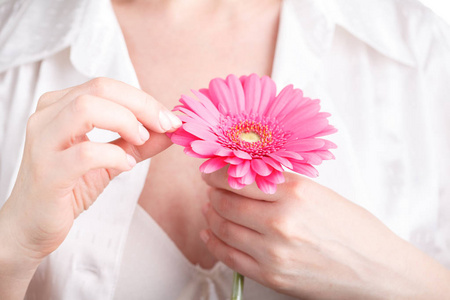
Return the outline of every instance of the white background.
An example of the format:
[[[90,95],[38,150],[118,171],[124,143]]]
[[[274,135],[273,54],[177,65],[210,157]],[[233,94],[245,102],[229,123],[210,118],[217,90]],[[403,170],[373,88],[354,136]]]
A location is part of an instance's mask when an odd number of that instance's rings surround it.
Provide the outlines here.
[[[423,4],[427,6],[431,9],[438,15],[448,23],[446,24],[450,24],[450,0],[420,0]]]

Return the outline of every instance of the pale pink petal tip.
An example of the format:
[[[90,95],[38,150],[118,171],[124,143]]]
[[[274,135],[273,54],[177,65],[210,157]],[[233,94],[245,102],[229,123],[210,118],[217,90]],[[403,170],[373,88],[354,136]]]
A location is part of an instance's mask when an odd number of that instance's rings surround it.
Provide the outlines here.
[[[219,157],[215,158],[212,158],[204,162],[199,168],[201,172],[206,173],[211,173],[218,170],[227,165],[227,163],[225,163],[223,158]]]
[[[255,181],[257,185],[260,190],[267,194],[273,194],[275,193],[277,188],[276,184],[273,183],[268,181],[263,177],[257,176]]]
[[[245,188],[245,184],[240,183],[238,179],[230,176],[228,176],[228,182],[231,188],[236,189],[238,190],[243,188],[244,186]]]

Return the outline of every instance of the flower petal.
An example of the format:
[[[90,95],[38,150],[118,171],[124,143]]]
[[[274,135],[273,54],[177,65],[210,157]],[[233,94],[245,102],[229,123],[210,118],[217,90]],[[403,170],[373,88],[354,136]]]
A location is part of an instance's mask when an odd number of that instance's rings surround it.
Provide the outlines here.
[[[187,132],[181,127],[178,130],[173,133],[172,133],[171,137],[170,137],[173,143],[184,147],[188,147],[194,141],[199,139],[195,136]]]
[[[217,138],[217,136],[206,128],[195,123],[186,123],[182,126],[184,130],[193,135],[204,140],[215,141]]]
[[[281,157],[273,153],[270,153],[269,156],[283,165],[289,168],[292,168],[292,163],[287,159],[283,157]]]
[[[304,159],[303,162],[308,164],[317,165],[321,164],[323,160],[320,156],[315,153],[315,151],[313,152],[303,152],[302,155]]]
[[[241,184],[238,179],[231,176],[228,176],[228,182],[231,188],[236,189],[238,190],[243,188],[244,186],[245,188],[245,184]]]
[[[218,108],[218,104],[217,99],[213,98],[215,99],[212,98],[208,89],[206,88],[201,88],[203,89],[199,89],[199,92],[205,96],[209,99],[210,99],[213,104],[216,108]]]
[[[277,188],[276,184],[273,183],[267,180],[263,177],[261,176],[257,176],[255,181],[257,185],[260,190],[267,194],[273,194],[275,193]]]
[[[248,173],[250,168],[250,161],[247,160],[242,163],[243,164],[234,165],[230,165],[228,172],[229,175],[235,177],[242,177]]]
[[[251,155],[248,153],[241,150],[233,150],[234,155],[240,158],[244,159],[248,159],[248,160],[252,159]]]
[[[336,149],[337,147],[338,146],[334,143],[328,140],[321,139],[317,139],[323,141],[324,143],[324,145],[319,149],[321,150]]]
[[[250,168],[246,174],[243,177],[237,178],[240,183],[246,185],[252,184],[255,181],[256,173]]]
[[[275,154],[282,157],[287,158],[291,158],[297,160],[303,160],[303,158],[299,153],[292,151],[281,150],[273,153]]]
[[[286,116],[283,120],[284,124],[289,124],[289,127],[294,128],[301,125],[308,120],[313,117],[317,115],[320,109],[320,100],[316,99],[312,100],[308,98],[302,98],[303,103],[300,107],[288,114]]]
[[[231,165],[237,165],[242,164],[242,163],[247,160],[243,160],[243,159],[233,156],[231,157],[227,157],[225,160],[225,162],[229,163]]]
[[[216,157],[208,160],[201,164],[199,168],[201,172],[206,173],[211,173],[218,170],[227,165],[227,164],[228,163],[224,162],[224,158],[220,157]]]
[[[330,151],[326,150],[318,150],[314,151],[315,154],[319,156],[324,160],[336,159],[335,158],[335,157]]]
[[[321,139],[316,139],[310,138],[312,139],[306,139],[290,140],[285,144],[285,148],[288,150],[297,152],[308,151],[319,149],[320,149],[325,145],[325,141]]]
[[[233,95],[236,102],[236,106],[238,111],[240,112],[244,112],[245,110],[245,104],[246,100],[244,92],[243,87],[240,81],[236,76],[231,74],[226,79],[226,83],[227,83],[231,93]]]
[[[220,115],[221,115],[217,108],[211,100],[211,99],[204,95],[203,93],[195,91],[196,90],[191,90],[192,92],[200,101],[210,113],[214,116],[217,121],[219,121]]]
[[[309,120],[300,126],[296,126],[293,134],[290,138],[296,138],[301,139],[308,138],[315,135],[320,132],[328,126],[328,120],[326,119],[314,119],[314,118]],[[289,126],[289,124],[285,124],[285,126]]]
[[[276,184],[280,184],[285,182],[285,179],[283,173],[276,170],[274,170],[271,174],[265,177],[265,181],[266,180],[272,183]]]
[[[234,100],[230,90],[224,80],[220,78],[216,78],[211,80],[209,86],[209,92],[212,98],[216,98],[219,103],[219,111],[220,109],[220,105],[222,105],[225,113],[228,114],[235,114],[239,113],[236,103]]]
[[[275,169],[282,172],[283,171],[284,171],[280,162],[277,161],[270,157],[265,156],[261,158],[269,165]]]
[[[182,95],[180,101],[182,103],[188,108],[194,112],[199,117],[211,124],[217,124],[219,121],[217,117],[207,109],[205,107],[202,103],[192,98],[185,95]]]
[[[178,115],[179,119],[184,123],[195,123],[200,126],[205,127],[209,129],[212,128],[211,124],[204,120],[204,119],[197,117],[195,117],[193,118],[187,115]]]
[[[294,89],[288,100],[281,107],[281,105],[272,113],[277,115],[280,119],[283,118],[289,114],[293,111],[298,111],[299,108],[305,101],[303,97],[303,93],[302,90],[298,89]]]
[[[205,159],[206,158],[210,158],[210,156],[199,154],[194,151],[193,151],[191,147],[185,147],[184,150],[183,150],[186,155],[193,157]]]
[[[268,114],[278,118],[279,120],[283,120],[285,116],[289,115],[291,112],[296,111],[297,113],[301,111],[301,106],[304,101],[302,91],[299,89],[295,89],[294,90],[292,86],[288,86],[289,88],[285,94],[280,93],[274,101],[273,100],[274,104],[271,108],[270,112]]]
[[[254,113],[256,113],[259,106],[260,101],[261,97],[261,85],[260,81],[259,76],[255,74],[251,74],[246,78],[244,83],[243,86],[245,95],[246,103],[245,108],[245,112],[249,114]]]
[[[270,103],[275,99],[276,95],[276,86],[274,82],[271,78],[267,76],[263,76],[261,79],[261,98],[258,109],[257,113],[261,116],[265,115],[267,109]]]
[[[315,133],[315,137],[319,137],[332,134],[337,132],[338,130],[334,127],[332,125],[328,125],[327,127],[320,132],[316,134]]]
[[[266,113],[266,115],[270,117],[277,118],[278,116],[279,111],[291,100],[294,89],[293,90],[293,85],[289,85],[284,88],[281,91],[278,95],[272,102]]]
[[[192,142],[190,146],[191,146],[192,150],[197,153],[203,155],[213,156],[222,146],[216,143],[208,141],[201,140],[197,140]]]
[[[252,159],[251,162],[251,166],[252,168],[258,175],[263,176],[267,176],[272,172],[273,168],[268,165],[261,159]]]
[[[218,149],[216,153],[215,154],[215,155],[220,156],[228,156],[226,157],[233,155],[233,151],[231,149],[220,147],[222,148]]]
[[[318,171],[312,166],[311,165],[297,162],[292,162],[293,167],[289,169],[291,169],[296,172],[313,178],[318,176]]]

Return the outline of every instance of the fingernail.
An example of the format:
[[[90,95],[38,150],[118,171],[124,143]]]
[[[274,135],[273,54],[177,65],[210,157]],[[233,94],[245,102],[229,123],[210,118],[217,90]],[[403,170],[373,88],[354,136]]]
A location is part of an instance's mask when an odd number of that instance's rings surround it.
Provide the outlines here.
[[[149,131],[145,129],[143,125],[139,125],[139,135],[142,141],[144,142],[148,140],[150,136]]]
[[[207,243],[210,237],[210,236],[207,230],[202,230],[200,233],[200,237],[203,242],[206,243]]]
[[[161,110],[159,113],[159,119],[161,128],[165,131],[167,131],[171,129],[172,128],[172,124],[170,118],[168,114]]]
[[[134,167],[136,164],[137,163],[134,157],[128,154],[127,155],[127,160],[129,164],[130,167]]]
[[[206,204],[202,206],[202,212],[205,216],[210,208],[210,204],[209,202],[207,203]]]
[[[167,112],[168,115],[170,120],[171,120],[172,128],[176,129],[177,128],[181,126],[182,124],[181,120],[174,114],[168,111]]]

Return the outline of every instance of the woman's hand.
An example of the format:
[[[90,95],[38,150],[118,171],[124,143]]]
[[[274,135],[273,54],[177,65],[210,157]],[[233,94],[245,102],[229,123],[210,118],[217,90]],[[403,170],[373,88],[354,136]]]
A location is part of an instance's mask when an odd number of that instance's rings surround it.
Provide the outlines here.
[[[121,82],[105,78],[98,78],[78,86],[59,91],[46,93],[40,99],[35,113],[30,117],[27,128],[24,154],[17,180],[11,195],[0,212],[0,235],[3,247],[0,251],[0,261],[6,257],[23,262],[33,258],[37,263],[59,246],[67,235],[76,217],[90,206],[113,178],[122,172],[130,170],[136,163],[154,155],[171,145],[170,139],[165,136],[164,132],[174,130],[181,125],[181,121],[149,95],[140,90]],[[110,143],[97,143],[89,141],[86,134],[95,127],[119,133],[122,138]]]
[[[230,189],[227,182],[226,167],[214,173],[203,175],[204,180],[212,187],[209,196],[210,202],[202,209],[210,228],[201,232],[201,237],[213,255],[234,270],[260,283],[278,291],[295,297],[311,299],[443,299],[450,296],[450,276],[448,271],[436,262],[395,235],[369,212],[345,199],[334,192],[304,177],[290,173],[285,173],[286,182],[278,186],[277,192],[273,195],[265,195],[254,184],[239,190]]]

